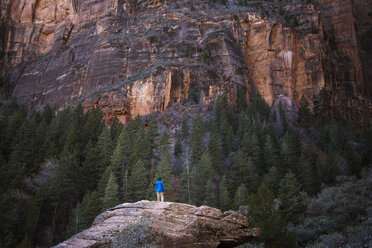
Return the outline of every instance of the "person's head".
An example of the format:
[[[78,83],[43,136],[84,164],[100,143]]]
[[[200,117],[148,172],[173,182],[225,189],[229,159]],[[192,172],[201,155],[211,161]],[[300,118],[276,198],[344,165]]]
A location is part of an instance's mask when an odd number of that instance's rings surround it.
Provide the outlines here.
[[[162,180],[161,177],[158,177],[158,181],[161,181]]]

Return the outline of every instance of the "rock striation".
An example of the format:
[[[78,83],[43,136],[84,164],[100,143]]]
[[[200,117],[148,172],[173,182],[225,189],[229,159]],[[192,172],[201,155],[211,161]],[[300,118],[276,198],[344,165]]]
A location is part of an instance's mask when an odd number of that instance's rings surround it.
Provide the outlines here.
[[[237,1],[229,1],[229,7],[200,0],[187,1],[173,0],[109,0],[105,1],[87,0],[5,0],[1,2],[0,65],[6,92],[33,109],[40,109],[47,104],[63,108],[81,102],[86,110],[98,104],[103,109],[108,124],[115,115],[123,122],[138,114],[145,115],[155,111],[163,111],[173,103],[181,103],[191,98],[207,106],[220,94],[226,93],[232,102],[242,96],[248,98],[258,91],[270,106],[284,92],[297,101],[303,96],[310,99],[324,87],[346,91],[352,97],[369,97],[371,92],[370,84],[371,46],[371,3],[367,0],[352,1],[346,4],[340,0],[317,1],[315,6],[304,1],[285,4],[282,9],[265,1],[257,1],[247,6],[239,6]],[[296,17],[296,22],[291,24],[286,23],[287,17]],[[265,9],[277,14],[265,15]]]
[[[92,227],[55,246],[55,248],[76,247],[99,247],[109,243],[115,235],[129,228],[131,224],[141,222],[149,223],[149,231],[157,238],[155,242],[158,247],[233,247],[247,242],[260,235],[260,229],[256,228],[249,228],[247,217],[236,212],[231,212],[223,214],[217,209],[205,206],[198,207],[186,204],[166,202],[155,202],[144,200],[136,203],[124,203],[110,209],[96,217]]]

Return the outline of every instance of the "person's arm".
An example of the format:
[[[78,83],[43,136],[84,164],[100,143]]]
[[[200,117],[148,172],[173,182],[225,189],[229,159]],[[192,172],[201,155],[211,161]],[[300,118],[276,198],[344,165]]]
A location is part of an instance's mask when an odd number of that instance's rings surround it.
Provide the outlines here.
[[[163,193],[165,191],[164,188],[164,183],[161,184],[162,186]]]

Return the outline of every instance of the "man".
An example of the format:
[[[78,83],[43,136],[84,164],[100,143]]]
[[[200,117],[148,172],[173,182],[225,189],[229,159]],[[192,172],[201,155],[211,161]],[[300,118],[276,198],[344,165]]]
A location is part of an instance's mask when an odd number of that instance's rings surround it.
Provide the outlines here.
[[[164,200],[164,184],[161,179],[161,177],[159,177],[157,182],[155,184],[155,188],[157,196],[157,201],[159,201],[163,202]]]

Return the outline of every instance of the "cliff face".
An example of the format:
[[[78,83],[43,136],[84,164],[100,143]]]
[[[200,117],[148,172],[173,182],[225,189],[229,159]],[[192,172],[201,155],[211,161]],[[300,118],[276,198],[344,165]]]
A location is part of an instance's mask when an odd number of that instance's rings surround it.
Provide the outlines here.
[[[354,96],[371,97],[372,91],[371,87],[372,75],[371,67],[372,65],[372,2],[367,0],[346,1],[344,0],[317,0],[320,11],[320,19],[323,24],[324,30],[324,38],[328,47],[324,60],[325,73],[326,80],[330,88],[336,91],[340,90]]]
[[[219,5],[210,5],[208,1],[128,0],[87,1],[71,0],[7,0],[2,2],[1,67],[8,93],[33,109],[39,109],[48,104],[62,108],[82,102],[85,109],[100,104],[109,122],[115,114],[124,122],[138,113],[142,115],[166,109],[170,104],[192,98],[207,105],[225,91],[232,102],[242,96],[247,98],[257,90],[270,105],[283,92],[297,100],[303,95],[310,98],[326,85],[329,89],[352,88],[351,96],[370,97],[371,61],[371,7],[370,1],[318,1],[319,10],[312,5],[303,3],[285,5],[281,11],[296,17],[296,27],[291,28],[284,24],[284,19],[278,14],[266,16],[254,7],[238,7],[231,0],[229,8]],[[263,4],[261,10],[274,8],[270,5]],[[279,8],[275,4],[276,14]]]

